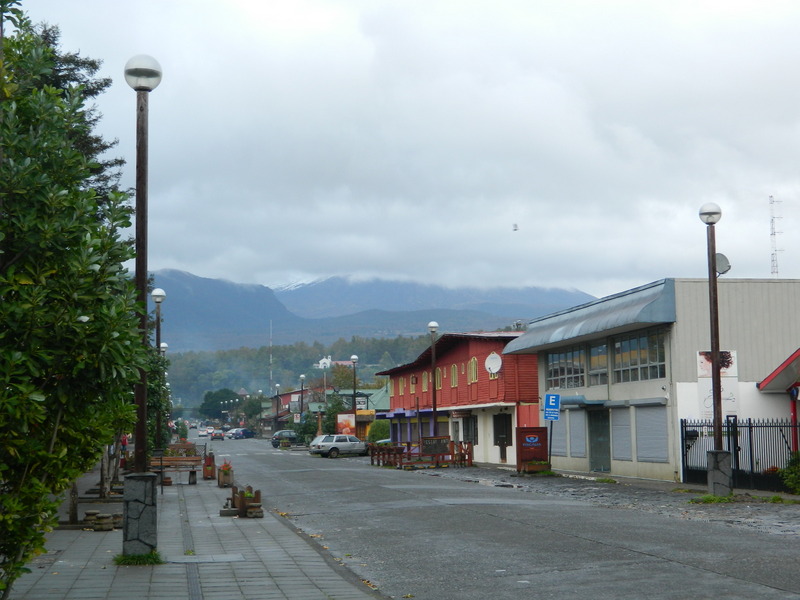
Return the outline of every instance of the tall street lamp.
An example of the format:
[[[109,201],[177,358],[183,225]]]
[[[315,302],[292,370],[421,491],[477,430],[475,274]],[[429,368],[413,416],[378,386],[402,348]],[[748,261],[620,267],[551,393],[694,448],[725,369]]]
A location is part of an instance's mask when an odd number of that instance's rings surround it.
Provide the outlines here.
[[[707,240],[710,322],[711,361],[713,410],[714,451],[723,451],[722,422],[721,379],[719,337],[719,327],[716,254],[715,239],[715,224],[721,219],[721,209],[716,203],[706,203],[700,208],[699,217],[707,226]]]
[[[280,395],[280,384],[276,382],[275,387],[275,412],[273,425],[276,431],[278,430],[281,400]]]
[[[721,219],[721,208],[714,203],[706,203],[700,208],[699,217],[707,226],[708,267],[710,319],[711,359],[714,444],[714,450],[707,452],[707,478],[709,494],[717,496],[728,496],[732,490],[731,453],[723,450],[721,368],[720,356],[717,275],[728,271],[730,264],[725,256],[716,254],[715,241],[715,224]]]
[[[165,291],[160,288],[154,288],[151,293],[151,297],[156,306],[156,335],[155,346],[159,354],[163,355],[161,340],[161,304],[166,297]],[[160,401],[156,416],[156,430],[155,445],[158,450],[162,447],[162,406]],[[163,401],[163,397],[159,399]]]
[[[353,414],[356,415],[356,393],[357,383],[356,368],[358,361],[358,356],[354,354],[350,357],[353,367],[353,385],[352,406]]]
[[[167,296],[164,290],[160,288],[155,288],[151,293],[151,297],[156,306],[156,347],[160,352],[161,342],[161,304]]]
[[[431,433],[433,437],[437,437],[437,409],[436,386],[436,356],[435,352],[436,336],[439,326],[435,320],[428,323],[428,328],[431,338],[431,390],[432,412],[432,416]]]
[[[302,419],[303,410],[304,402],[304,382],[306,377],[303,373],[299,377],[301,385],[299,410],[301,421]]]
[[[155,59],[146,55],[137,55],[127,62],[124,69],[126,82],[137,92],[136,149],[136,160],[135,209],[136,213],[135,234],[135,284],[137,292],[137,300],[141,306],[140,325],[143,342],[148,346],[146,301],[148,268],[147,263],[147,213],[148,137],[148,94],[160,84],[163,70]],[[146,371],[140,368],[140,380],[135,387],[135,400],[137,408],[137,422],[135,433],[134,472],[143,473],[147,471],[146,453],[147,449],[147,412]]]

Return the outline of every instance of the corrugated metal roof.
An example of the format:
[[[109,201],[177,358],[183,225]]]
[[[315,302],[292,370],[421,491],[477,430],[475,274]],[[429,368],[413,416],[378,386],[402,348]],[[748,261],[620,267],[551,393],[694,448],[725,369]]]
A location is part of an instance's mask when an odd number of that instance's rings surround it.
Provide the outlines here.
[[[519,336],[523,335],[523,332],[515,331],[497,331],[493,332],[444,333],[437,337],[435,345],[437,356],[441,356],[449,349],[461,343],[466,339],[473,339],[504,340],[511,340]],[[429,345],[414,361],[379,372],[374,375],[384,376],[388,376],[422,366],[429,369],[431,362],[431,349]]]
[[[675,294],[675,283],[673,279],[665,279],[652,283],[531,321],[523,335],[509,343],[504,350],[504,354],[525,353],[533,353],[571,340],[576,341],[598,334],[619,332],[655,324],[674,323],[676,319]]]

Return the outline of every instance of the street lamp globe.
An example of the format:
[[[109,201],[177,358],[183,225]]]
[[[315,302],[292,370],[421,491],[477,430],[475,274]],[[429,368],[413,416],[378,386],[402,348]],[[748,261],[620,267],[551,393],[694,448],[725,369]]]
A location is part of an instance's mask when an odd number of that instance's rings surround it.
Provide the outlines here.
[[[439,326],[438,322],[434,321],[432,321],[428,323],[428,328],[430,333],[435,334],[438,330]]]
[[[124,73],[126,81],[131,88],[137,91],[151,91],[156,88],[160,84],[162,76],[162,68],[156,59],[148,55],[141,54],[133,57],[127,62],[124,69]]]
[[[718,204],[710,202],[702,205],[699,211],[699,217],[701,221],[708,225],[714,225],[720,220],[722,213]]]
[[[160,288],[156,288],[152,290],[151,295],[152,300],[157,304],[160,304],[166,298],[166,294],[164,290]]]

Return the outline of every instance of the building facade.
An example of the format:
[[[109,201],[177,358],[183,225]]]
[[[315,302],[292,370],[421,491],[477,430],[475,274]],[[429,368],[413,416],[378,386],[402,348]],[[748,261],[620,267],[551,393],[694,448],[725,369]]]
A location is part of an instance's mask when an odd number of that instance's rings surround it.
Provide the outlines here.
[[[666,279],[531,321],[525,334],[507,344],[505,356],[537,355],[541,397],[557,393],[560,397],[559,419],[553,422],[552,461],[555,468],[680,481],[682,454],[680,420],[712,418],[708,281],[704,279]],[[770,280],[718,279],[718,293],[722,379],[723,418],[791,419],[796,413],[795,401],[787,394],[763,393],[757,386],[797,349],[800,338],[800,316],[795,305],[800,289],[800,280]]]
[[[539,422],[539,404],[537,359],[536,355],[502,356],[502,352],[507,343],[519,336],[522,332],[492,332],[488,333],[445,333],[438,337],[433,348],[428,348],[415,361],[376,374],[389,377],[390,410],[376,417],[390,419],[392,441],[418,443],[422,437],[449,436],[452,441],[472,442],[475,462],[515,464],[515,428],[523,426],[537,426]],[[434,395],[436,405],[434,426]]]

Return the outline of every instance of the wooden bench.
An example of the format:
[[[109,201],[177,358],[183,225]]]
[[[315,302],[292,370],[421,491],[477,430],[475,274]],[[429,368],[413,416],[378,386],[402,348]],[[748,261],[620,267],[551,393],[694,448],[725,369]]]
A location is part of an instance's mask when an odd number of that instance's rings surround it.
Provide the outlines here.
[[[203,458],[200,456],[162,456],[158,457],[153,457],[150,462],[150,470],[158,473],[160,478],[163,477],[164,472],[169,471],[189,471],[189,484],[196,484],[197,480],[197,471],[202,469]]]

